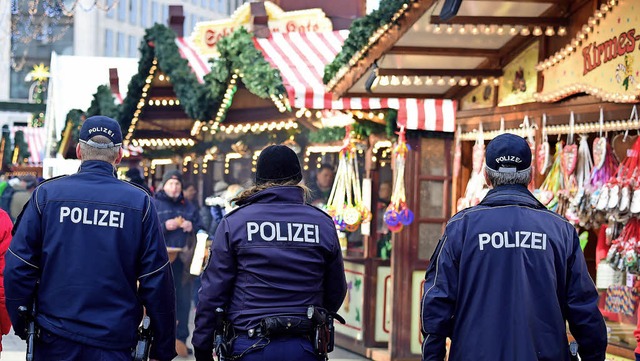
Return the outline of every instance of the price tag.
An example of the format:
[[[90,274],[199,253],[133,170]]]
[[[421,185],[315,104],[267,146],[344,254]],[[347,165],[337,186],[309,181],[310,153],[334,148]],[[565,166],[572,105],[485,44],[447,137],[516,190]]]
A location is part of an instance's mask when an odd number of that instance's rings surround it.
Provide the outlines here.
[[[626,282],[626,286],[629,287],[634,287],[635,281],[635,275],[629,272],[627,273]]]

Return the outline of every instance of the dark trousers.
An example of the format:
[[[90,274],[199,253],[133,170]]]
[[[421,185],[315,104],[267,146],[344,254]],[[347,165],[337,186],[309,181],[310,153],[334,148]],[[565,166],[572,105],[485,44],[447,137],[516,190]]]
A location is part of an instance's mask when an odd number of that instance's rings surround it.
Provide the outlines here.
[[[40,337],[36,339],[34,346],[34,360],[39,361],[85,361],[89,360],[96,361],[132,361],[132,354],[131,350],[108,350],[82,344],[57,336],[45,330],[41,330]]]
[[[185,342],[189,336],[188,321],[189,323],[189,314],[191,306],[191,298],[192,294],[191,287],[192,282],[189,275],[186,274],[185,266],[178,256],[172,264],[171,263],[173,273],[176,292],[176,305],[177,331],[177,339]]]
[[[280,361],[285,360],[308,361],[318,361],[319,359],[314,353],[312,345],[308,338],[300,337],[290,337],[286,336],[269,339],[257,337],[249,338],[243,335],[238,337],[233,344],[233,355],[236,356],[242,354],[241,361]]]

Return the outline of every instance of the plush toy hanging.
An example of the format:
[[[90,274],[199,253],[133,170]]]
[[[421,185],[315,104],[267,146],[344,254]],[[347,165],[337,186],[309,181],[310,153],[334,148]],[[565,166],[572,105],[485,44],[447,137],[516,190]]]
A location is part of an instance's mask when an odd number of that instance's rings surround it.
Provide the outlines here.
[[[371,217],[371,211],[363,204],[357,160],[357,154],[355,145],[351,140],[351,129],[347,126],[343,149],[339,151],[339,163],[334,183],[327,204],[327,213],[332,216],[334,222],[339,230],[344,231],[353,232],[357,230],[361,223],[370,221]]]
[[[405,180],[404,176],[406,157],[409,150],[406,140],[404,127],[401,127],[397,146],[394,148],[393,155],[396,175],[394,180],[392,193],[390,203],[384,215],[384,220],[390,231],[396,233],[401,231],[404,226],[412,223],[414,216],[413,212],[408,208],[406,203]]]

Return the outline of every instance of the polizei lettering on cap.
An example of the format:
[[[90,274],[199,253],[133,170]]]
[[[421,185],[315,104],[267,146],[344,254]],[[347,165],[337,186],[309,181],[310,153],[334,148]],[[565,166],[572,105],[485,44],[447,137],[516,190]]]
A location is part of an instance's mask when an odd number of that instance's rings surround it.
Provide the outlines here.
[[[246,222],[248,241],[261,241],[272,242],[270,241],[285,242],[319,243],[319,227],[315,224],[300,223],[280,222],[263,222]]]
[[[93,127],[88,130],[89,135],[93,134],[91,133],[99,132],[108,134],[111,137],[113,137],[114,133],[110,129],[103,127]]]
[[[540,250],[546,250],[547,246],[547,234],[527,231],[517,231],[513,233],[505,231],[503,232],[496,232],[491,234],[487,233],[478,234],[479,246],[480,251],[484,251],[486,247],[492,246],[494,249],[509,248],[524,248]]]
[[[75,224],[83,224],[100,226],[118,228],[123,228],[124,222],[124,214],[125,213],[111,210],[96,209],[90,210],[86,208],[74,207],[72,208],[64,206],[60,208],[60,223],[71,222]]]
[[[514,156],[501,156],[495,159],[496,163],[509,162],[521,163],[522,161],[520,157]]]

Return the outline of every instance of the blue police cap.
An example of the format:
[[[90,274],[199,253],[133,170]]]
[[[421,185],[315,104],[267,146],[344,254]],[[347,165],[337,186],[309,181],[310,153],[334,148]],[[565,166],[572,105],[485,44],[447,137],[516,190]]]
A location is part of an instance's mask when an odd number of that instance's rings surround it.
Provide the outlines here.
[[[514,134],[506,133],[498,136],[491,141],[487,146],[485,160],[486,166],[491,170],[504,173],[514,173],[520,171],[527,170],[531,165],[532,154],[529,146],[525,139]]]
[[[123,137],[119,123],[114,119],[104,116],[92,116],[85,120],[80,131],[79,141],[95,148],[102,148],[102,149],[115,147],[117,146],[121,146]],[[92,141],[91,138],[99,135],[107,137],[112,142],[103,144]]]

